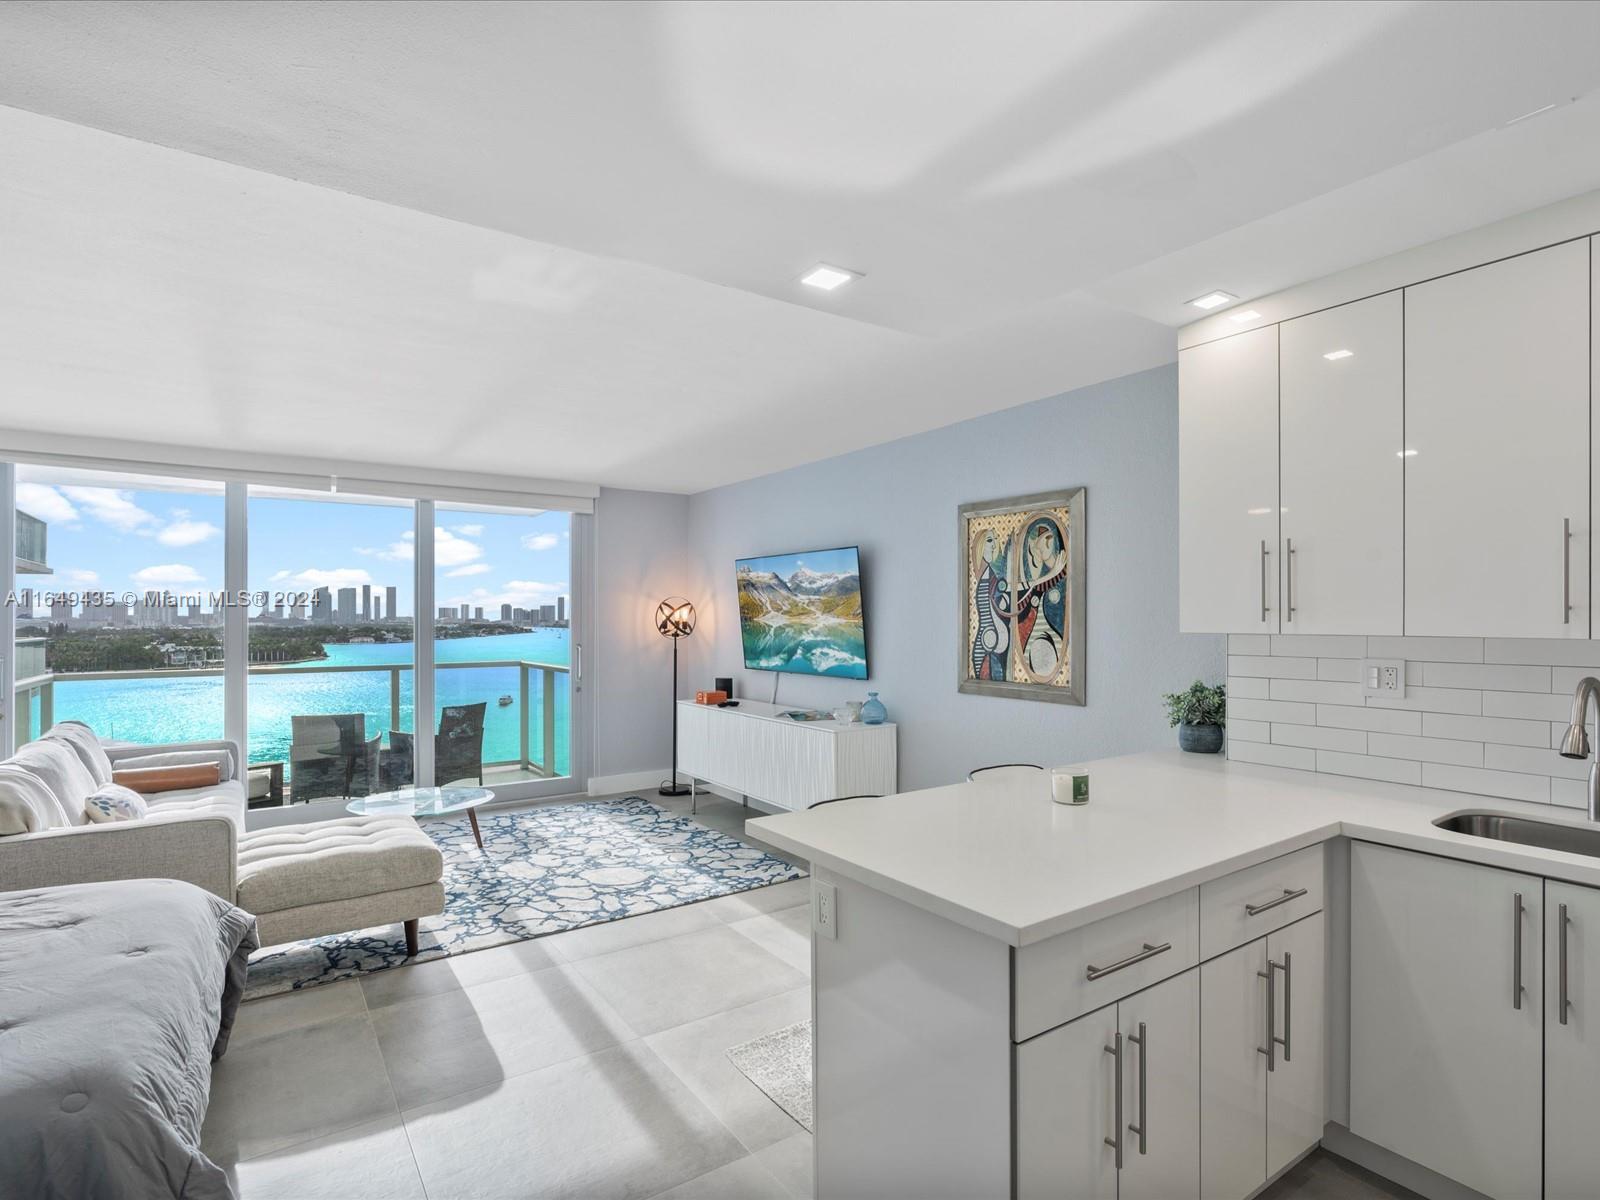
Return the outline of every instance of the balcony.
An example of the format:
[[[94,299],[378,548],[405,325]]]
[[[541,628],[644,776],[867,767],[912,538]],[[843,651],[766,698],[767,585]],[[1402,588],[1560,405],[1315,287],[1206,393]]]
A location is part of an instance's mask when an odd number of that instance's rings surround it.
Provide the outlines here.
[[[555,778],[567,773],[562,716],[567,698],[568,666],[511,659],[438,664],[435,677],[442,694],[444,677],[456,672],[501,672],[484,676],[482,689],[469,689],[474,699],[487,703],[483,780],[488,787],[517,781]],[[184,666],[147,670],[52,673],[45,668],[45,638],[22,638],[17,641],[14,742],[19,747],[53,726],[59,708],[65,718],[77,715],[80,705],[73,703],[72,690],[80,685],[130,685],[127,698],[132,721],[151,697],[151,681],[215,681],[216,700],[195,701],[194,732],[176,740],[196,740],[217,736],[222,722],[222,666]],[[351,676],[375,676],[387,683],[387,705],[363,705],[369,718],[387,719],[386,730],[402,729],[411,711],[410,663],[341,665],[252,665],[247,669],[252,685],[306,678],[305,699],[296,709],[307,714],[331,711],[316,700],[331,691],[349,695],[349,688],[327,686],[352,681]],[[288,729],[251,730],[250,764],[286,760]],[[165,741],[167,737],[129,737],[137,729],[100,727],[104,722],[89,720],[99,734],[112,740]],[[506,679],[514,679],[513,692],[501,691]],[[515,746],[515,758],[504,754]]]

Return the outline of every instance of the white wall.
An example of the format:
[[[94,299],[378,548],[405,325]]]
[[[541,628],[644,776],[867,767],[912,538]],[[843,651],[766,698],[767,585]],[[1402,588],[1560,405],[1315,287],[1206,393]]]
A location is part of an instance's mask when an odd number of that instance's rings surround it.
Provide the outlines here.
[[[700,627],[688,646],[689,690],[710,685],[714,675],[735,675],[738,693],[769,699],[773,675],[742,670],[733,565],[738,557],[855,544],[861,547],[871,678],[866,682],[783,675],[779,701],[827,707],[877,689],[900,730],[900,782],[906,790],[960,779],[974,765],[1010,761],[1061,763],[1173,744],[1158,697],[1200,678],[1219,682],[1224,670],[1224,638],[1177,633],[1177,369],[1163,367],[814,464],[696,495],[689,500],[687,596],[699,607]],[[1077,485],[1088,487],[1087,707],[957,694],[958,614],[956,511],[958,504]]]
[[[594,738],[592,781],[643,773],[665,775],[671,756],[671,645],[654,629],[653,614],[657,602],[670,594],[685,594],[689,500],[687,496],[606,488],[596,502],[593,652],[589,670]],[[642,782],[616,782],[615,788],[643,787]]]

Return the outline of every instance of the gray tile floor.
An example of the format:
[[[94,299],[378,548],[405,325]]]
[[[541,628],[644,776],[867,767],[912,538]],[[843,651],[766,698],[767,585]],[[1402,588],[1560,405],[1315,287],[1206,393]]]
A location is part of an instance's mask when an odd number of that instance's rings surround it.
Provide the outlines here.
[[[725,1058],[727,1048],[805,1018],[809,1009],[808,884],[800,881],[253,1002],[242,1007],[230,1050],[215,1070],[203,1148],[233,1174],[241,1200],[477,1200],[491,1197],[779,1200],[812,1196],[810,1136],[756,1088]],[[1410,1195],[1319,1151],[1262,1195],[1268,1200],[1384,1200]],[[737,803],[702,798],[696,819],[742,837],[746,813]],[[661,800],[686,812],[687,801]]]

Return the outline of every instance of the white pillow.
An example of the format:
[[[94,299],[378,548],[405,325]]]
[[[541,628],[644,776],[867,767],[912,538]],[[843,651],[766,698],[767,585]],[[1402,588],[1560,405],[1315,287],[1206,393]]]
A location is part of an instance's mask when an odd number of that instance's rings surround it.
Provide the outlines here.
[[[8,762],[25,769],[42,781],[56,799],[65,815],[68,824],[79,825],[87,822],[84,806],[86,798],[96,790],[98,784],[71,746],[61,740],[39,739],[24,745]]]
[[[114,764],[114,771],[171,767],[176,766],[215,765],[219,768],[219,781],[227,781],[235,777],[233,754],[227,749],[208,749],[207,750],[173,751],[119,757]]]
[[[62,741],[72,748],[98,784],[110,783],[112,772],[110,760],[98,737],[90,727],[82,722],[69,720],[56,723],[43,737]]]
[[[29,771],[9,763],[0,763],[0,836],[37,832],[45,829],[64,828],[70,824],[61,806],[47,786]]]
[[[147,815],[148,809],[144,797],[132,789],[113,783],[104,783],[87,799],[85,806],[86,815],[91,823],[100,823],[141,819]]]

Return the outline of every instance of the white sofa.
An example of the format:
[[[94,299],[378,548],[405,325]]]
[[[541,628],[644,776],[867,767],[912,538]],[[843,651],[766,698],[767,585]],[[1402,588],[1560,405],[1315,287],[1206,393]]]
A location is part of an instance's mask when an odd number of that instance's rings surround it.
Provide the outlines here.
[[[417,919],[443,912],[442,854],[410,817],[358,817],[245,832],[246,790],[238,747],[229,740],[165,746],[107,746],[82,724],[63,722],[0,765],[0,892],[70,884],[141,878],[186,880],[256,915],[263,946],[394,922],[404,923],[409,952],[417,953]],[[221,760],[223,779],[213,785],[147,797],[148,816],[135,820],[86,824],[84,801],[120,764],[153,755],[209,752]]]

